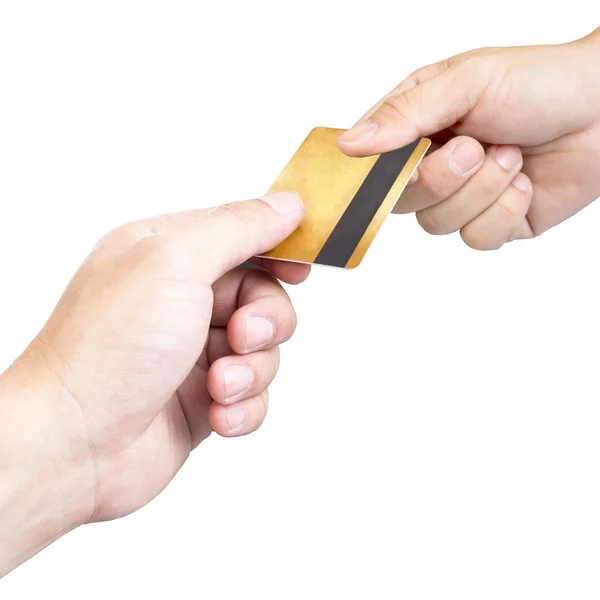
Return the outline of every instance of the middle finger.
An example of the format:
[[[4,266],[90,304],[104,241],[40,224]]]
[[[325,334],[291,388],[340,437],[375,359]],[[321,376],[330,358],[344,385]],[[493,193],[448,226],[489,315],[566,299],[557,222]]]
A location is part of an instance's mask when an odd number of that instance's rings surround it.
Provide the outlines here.
[[[467,223],[471,221],[493,204],[496,200],[510,184],[516,174],[520,170],[523,161],[520,149],[516,146],[492,146],[487,149],[485,160],[479,171],[470,179],[454,194],[449,198],[438,204],[417,212],[417,218],[420,224],[427,232],[438,235],[448,234],[457,231]]]
[[[394,209],[393,213],[406,213],[419,211],[439,203],[454,195],[478,170],[484,161],[485,153],[480,143],[470,137],[461,136],[454,138],[443,146],[426,157],[418,168],[418,178],[416,182],[407,187]]]

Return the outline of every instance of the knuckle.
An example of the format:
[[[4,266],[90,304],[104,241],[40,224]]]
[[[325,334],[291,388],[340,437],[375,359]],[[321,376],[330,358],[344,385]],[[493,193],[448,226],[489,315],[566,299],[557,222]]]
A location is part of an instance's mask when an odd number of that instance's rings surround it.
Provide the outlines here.
[[[121,245],[128,244],[132,245],[145,237],[149,234],[148,228],[142,222],[130,222],[121,225],[108,232],[97,242],[96,247],[117,244]]]
[[[482,75],[488,75],[494,67],[494,61],[490,61],[489,56],[490,53],[488,49],[483,49],[472,53],[465,53],[462,60],[461,60],[456,64],[461,67],[463,72],[469,71],[471,73],[478,73]]]
[[[258,425],[262,423],[266,416],[268,412],[269,402],[269,396],[268,389],[266,389],[257,396],[257,403],[259,408],[257,417]]]
[[[444,200],[454,192],[456,176],[450,171],[436,169],[434,165],[424,163],[419,171],[419,178],[417,185],[427,190],[428,194],[432,196],[437,202]]]
[[[477,104],[492,80],[497,71],[494,61],[490,61],[486,55],[474,54],[476,55],[467,56],[462,60],[456,63],[453,68],[454,78],[454,85],[462,87],[463,103],[461,110],[468,110]]]
[[[395,93],[391,95],[399,94],[419,85],[420,81],[421,69],[420,69],[410,74],[394,91]]]
[[[408,118],[411,113],[412,104],[407,93],[401,93],[389,97],[384,101],[378,112],[380,117],[383,117],[383,120],[388,120],[393,122],[402,121]]]
[[[511,223],[518,221],[523,217],[526,211],[523,199],[519,194],[513,194],[509,195],[505,194],[498,199],[496,203],[500,213],[500,219],[506,222]]]
[[[441,74],[450,68],[449,59],[445,59],[438,62],[435,62],[421,68],[413,72],[410,76],[415,82],[416,85],[421,85],[434,77]]]
[[[233,203],[227,203],[216,207],[210,210],[208,214],[212,217],[221,218],[238,221],[240,223],[245,226],[246,224],[246,220],[244,214],[245,211],[240,203],[231,202]]]
[[[272,357],[272,362],[273,378],[275,377],[279,369],[280,365],[280,351],[279,346],[277,346],[273,348]]]
[[[506,186],[506,177],[503,173],[501,178],[490,176],[485,176],[478,178],[477,185],[477,190],[474,195],[484,199],[491,199],[496,198],[502,193]],[[476,201],[476,198],[472,199]]]
[[[277,280],[275,280],[271,274],[261,268],[246,268],[243,279],[240,285],[240,289],[244,294],[254,298],[266,295],[265,294],[265,289],[271,290],[272,285],[279,286],[275,288],[278,292],[283,289]]]
[[[492,239],[488,236],[476,225],[469,225],[464,227],[460,230],[460,234],[463,241],[467,246],[473,249],[482,251],[499,249],[503,245],[502,243]]]
[[[440,63],[440,72],[446,71],[450,69],[453,66],[455,57],[450,57],[443,59]]]
[[[293,335],[296,330],[298,321],[297,312],[289,299],[290,298],[286,299],[288,314],[287,320],[289,329],[289,338]]]
[[[112,231],[99,238],[93,246],[91,250],[92,253],[103,250],[105,248],[110,245],[111,241],[111,237]]]
[[[296,330],[298,320],[296,311],[290,299],[287,296],[280,299],[281,305],[281,313],[280,311],[282,325],[280,327],[278,339],[282,343],[289,340],[293,335]]]
[[[261,401],[263,409],[263,418],[268,413],[269,403],[269,393],[267,388],[261,395]]]
[[[467,51],[452,56],[445,59],[448,68],[453,67],[462,63],[473,55],[475,51]]]
[[[130,240],[135,240],[140,239],[148,235],[150,232],[147,226],[142,222],[133,221],[133,222],[127,223],[116,228],[111,234],[121,239]]]
[[[153,268],[165,270],[172,276],[176,278],[178,273],[193,272],[195,262],[189,252],[182,251],[181,245],[175,236],[163,234],[154,234],[143,239],[137,245],[140,253],[145,260],[152,264]]]
[[[437,218],[434,210],[426,209],[416,212],[416,217],[419,224],[423,230],[432,235],[443,235],[453,232]]]

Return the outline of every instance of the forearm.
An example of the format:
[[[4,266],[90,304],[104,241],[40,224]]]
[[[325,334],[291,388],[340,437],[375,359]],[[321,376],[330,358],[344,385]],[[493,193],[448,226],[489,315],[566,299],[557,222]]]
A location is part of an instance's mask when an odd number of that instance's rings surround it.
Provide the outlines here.
[[[93,510],[88,497],[92,485],[89,461],[83,439],[77,430],[78,425],[70,408],[65,403],[70,401],[62,392],[59,384],[43,374],[38,366],[25,354],[0,379],[0,578],[4,575],[89,518]]]

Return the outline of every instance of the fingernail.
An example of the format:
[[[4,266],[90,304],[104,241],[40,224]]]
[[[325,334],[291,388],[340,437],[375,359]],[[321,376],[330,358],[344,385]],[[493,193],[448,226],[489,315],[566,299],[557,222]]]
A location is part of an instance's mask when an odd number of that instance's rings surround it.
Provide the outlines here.
[[[225,383],[225,399],[230,400],[246,391],[252,386],[254,379],[254,375],[252,369],[244,365],[238,364],[232,364],[224,367],[223,371]]]
[[[374,136],[378,128],[377,124],[372,121],[363,121],[342,134],[338,140],[345,144],[358,144],[368,140],[369,139]]]
[[[274,210],[280,214],[285,215],[304,210],[303,203],[299,195],[294,192],[273,192],[259,198],[270,206]]]
[[[515,187],[520,190],[524,192],[529,192],[531,189],[531,183],[528,177],[524,173],[519,172],[514,178],[511,183]]]
[[[275,332],[273,322],[267,318],[252,316],[246,318],[245,343],[244,348],[246,352],[249,352],[255,350],[265,345],[273,338]]]
[[[226,413],[226,418],[228,430],[228,433],[232,433],[239,429],[243,426],[245,418],[245,412],[243,406],[239,404],[234,404],[227,408]]]
[[[452,151],[449,157],[449,164],[452,171],[461,176],[467,175],[481,163],[483,159],[481,149],[468,141],[463,143],[459,143]]]
[[[516,168],[521,162],[521,153],[518,147],[514,146],[498,146],[495,153],[497,162],[506,170],[510,171]]]

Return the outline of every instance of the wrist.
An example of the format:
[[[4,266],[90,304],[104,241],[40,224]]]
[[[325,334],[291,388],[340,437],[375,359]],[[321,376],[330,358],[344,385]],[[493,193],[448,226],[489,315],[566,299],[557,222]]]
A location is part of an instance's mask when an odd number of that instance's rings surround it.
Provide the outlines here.
[[[600,58],[600,27],[588,35],[565,46],[571,57],[571,63],[572,72],[577,74],[577,83],[581,91],[578,100],[580,110],[586,111],[590,116],[590,127],[595,126],[600,118],[600,79],[598,69]]]
[[[49,367],[34,343],[0,378],[0,577],[8,572],[62,536],[90,519],[94,510],[95,482],[93,466],[81,416],[77,414],[77,408]]]
[[[600,28],[598,28],[586,36],[572,43],[577,46],[582,48],[586,51],[590,57],[590,52],[592,53],[591,56],[600,56]],[[597,66],[597,64],[593,66]]]

